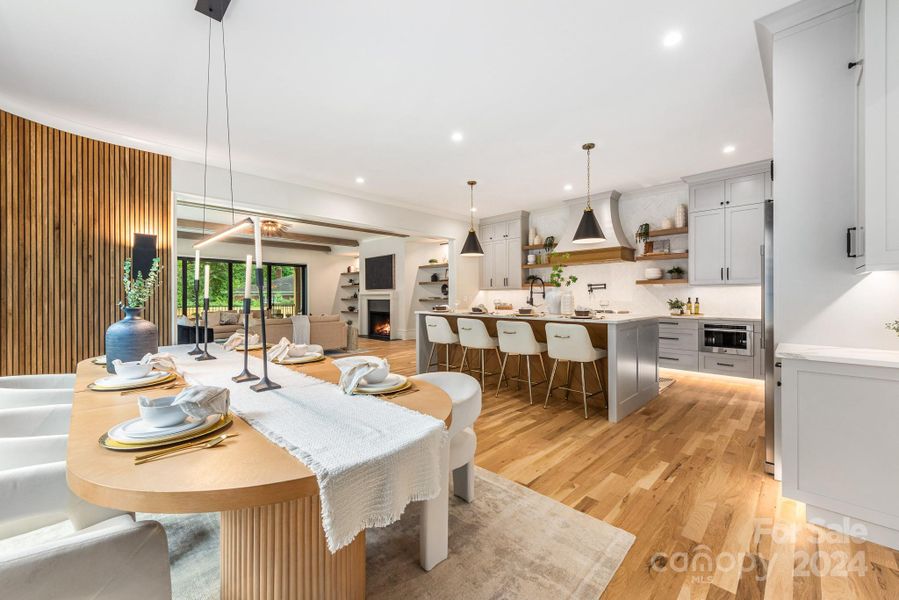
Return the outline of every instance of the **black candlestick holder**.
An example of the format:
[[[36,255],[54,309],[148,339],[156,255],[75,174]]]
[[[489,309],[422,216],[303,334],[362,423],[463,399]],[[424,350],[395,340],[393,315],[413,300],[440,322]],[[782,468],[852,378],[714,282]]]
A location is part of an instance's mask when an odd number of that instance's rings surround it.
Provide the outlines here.
[[[233,382],[241,382],[250,381],[259,379],[259,377],[253,374],[248,370],[249,336],[249,320],[251,305],[251,298],[245,297],[243,301],[244,325],[244,365],[243,370],[239,375],[232,377]]]
[[[271,381],[268,377],[267,364],[268,366],[265,317],[265,300],[263,290],[263,269],[257,266],[256,271],[257,286],[260,303],[260,313],[261,335],[263,358],[263,376],[259,382],[251,386],[252,391],[260,392],[277,389],[281,387],[280,385]]]
[[[204,298],[204,346],[201,354],[194,359],[198,361],[215,360],[216,357],[208,353],[208,334],[209,330],[208,325],[208,320],[209,298]]]
[[[194,283],[195,316],[195,348],[188,352],[188,355],[201,355],[203,352],[199,345],[199,301],[198,296],[199,284],[199,280],[195,278]],[[204,321],[204,328],[206,327],[206,323]]]

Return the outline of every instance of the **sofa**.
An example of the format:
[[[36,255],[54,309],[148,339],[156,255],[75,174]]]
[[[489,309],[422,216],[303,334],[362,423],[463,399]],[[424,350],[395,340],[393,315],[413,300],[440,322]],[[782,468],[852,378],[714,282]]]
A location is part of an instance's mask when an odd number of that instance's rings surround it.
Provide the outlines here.
[[[310,327],[310,343],[321,345],[325,350],[338,349],[344,349],[347,345],[348,335],[348,327],[346,323],[342,321],[339,314],[327,315],[309,315]]]
[[[309,343],[322,346],[325,350],[342,349],[347,346],[347,337],[348,327],[339,314],[325,315],[309,315],[310,327],[310,338]],[[219,340],[228,338],[235,332],[243,329],[243,315],[237,311],[218,311],[209,313],[209,327],[213,329],[215,339]],[[276,343],[283,337],[295,342],[293,332],[293,322],[291,318],[270,318],[270,311],[266,311],[266,335],[268,343]],[[253,310],[250,314],[249,330],[252,334],[261,335],[260,310]],[[178,321],[179,325],[193,326],[193,319],[181,316]]]

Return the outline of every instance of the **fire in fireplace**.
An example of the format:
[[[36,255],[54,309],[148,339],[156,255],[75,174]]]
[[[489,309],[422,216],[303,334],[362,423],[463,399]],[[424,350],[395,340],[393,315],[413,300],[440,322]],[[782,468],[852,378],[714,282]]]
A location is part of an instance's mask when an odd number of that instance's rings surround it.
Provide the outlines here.
[[[368,336],[379,339],[390,340],[390,305],[389,300],[376,300],[372,299],[368,301]]]

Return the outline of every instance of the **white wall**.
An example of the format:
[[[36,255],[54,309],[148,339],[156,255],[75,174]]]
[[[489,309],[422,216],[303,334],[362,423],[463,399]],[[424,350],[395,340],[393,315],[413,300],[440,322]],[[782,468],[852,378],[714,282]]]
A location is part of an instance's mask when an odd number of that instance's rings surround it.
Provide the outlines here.
[[[847,258],[845,250],[846,228],[854,225],[854,147],[855,141],[854,118],[855,71],[847,70],[846,61],[855,56],[855,12],[850,9],[813,27],[801,27],[775,38],[773,55],[775,246],[775,335],[778,342],[787,342],[899,350],[899,337],[884,329],[884,323],[899,318],[899,272],[879,272],[864,276],[854,274],[854,259]]]
[[[607,290],[594,293],[597,302],[602,294],[611,302],[610,307],[617,310],[625,309],[636,313],[663,314],[667,312],[666,299],[676,297],[686,301],[687,297],[700,298],[703,313],[712,316],[728,316],[754,318],[760,318],[761,302],[759,286],[637,286],[634,281],[644,278],[644,268],[657,266],[666,270],[676,265],[687,271],[687,259],[680,260],[625,262],[567,267],[564,273],[578,276],[578,282],[572,285],[576,303],[588,304],[587,283],[607,283]],[[621,194],[619,205],[619,215],[625,235],[633,236],[640,224],[647,222],[654,228],[659,228],[663,219],[667,217],[673,221],[677,206],[688,202],[688,189],[685,183],[679,182]],[[561,207],[530,212],[530,222],[541,236],[558,235],[565,230],[569,217],[568,208]],[[495,298],[509,299],[517,304],[523,304],[528,292],[508,291],[481,291],[475,301],[491,305]],[[687,246],[687,235],[671,238],[672,248]],[[549,275],[549,268],[531,272],[547,279]],[[631,236],[630,243],[635,244]]]
[[[308,306],[310,314],[338,312],[338,284],[339,274],[345,271],[348,266],[356,266],[358,262],[356,258],[320,252],[268,247],[264,250],[265,262],[280,262],[307,265],[307,284]],[[202,257],[244,261],[247,254],[253,252],[252,246],[232,243],[217,243],[203,249]],[[177,255],[190,257],[194,255],[193,240],[179,239],[177,243]]]

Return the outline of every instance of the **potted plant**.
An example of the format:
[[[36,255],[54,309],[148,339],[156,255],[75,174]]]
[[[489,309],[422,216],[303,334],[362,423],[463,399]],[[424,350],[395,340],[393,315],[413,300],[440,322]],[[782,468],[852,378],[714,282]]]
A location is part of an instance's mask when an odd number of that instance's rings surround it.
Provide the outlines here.
[[[547,291],[546,298],[546,302],[548,310],[551,314],[560,314],[562,307],[562,287],[568,288],[571,284],[576,282],[578,279],[576,275],[565,276],[564,273],[565,266],[564,261],[570,257],[569,253],[562,254],[550,253],[548,262],[552,264],[552,268],[547,285],[551,288]],[[567,290],[563,293],[567,296],[571,296],[572,292]]]
[[[667,302],[671,315],[683,315],[684,311],[685,303],[677,298],[672,299],[668,299]]]
[[[635,239],[637,243],[641,243],[646,241],[649,237],[650,227],[648,223],[644,223],[639,226],[635,235]]]
[[[679,266],[675,266],[666,272],[671,276],[671,279],[683,279],[685,273],[683,269]]]
[[[556,245],[556,240],[554,236],[549,236],[544,239],[543,244],[543,249],[547,254],[551,254]]]
[[[140,270],[136,276],[132,275],[132,258],[126,258],[123,263],[123,273],[122,280],[125,293],[125,300],[119,302],[119,306],[125,313],[125,318],[111,325],[106,331],[105,346],[108,372],[114,373],[113,362],[117,359],[125,362],[139,360],[147,353],[156,353],[158,349],[158,330],[156,325],[142,318],[142,311],[160,283],[159,274],[162,268],[159,258],[154,258],[146,278]]]

